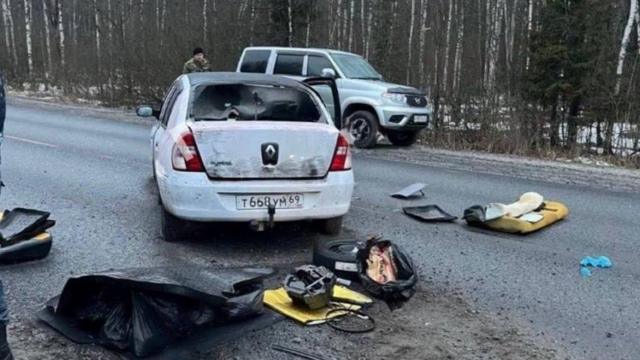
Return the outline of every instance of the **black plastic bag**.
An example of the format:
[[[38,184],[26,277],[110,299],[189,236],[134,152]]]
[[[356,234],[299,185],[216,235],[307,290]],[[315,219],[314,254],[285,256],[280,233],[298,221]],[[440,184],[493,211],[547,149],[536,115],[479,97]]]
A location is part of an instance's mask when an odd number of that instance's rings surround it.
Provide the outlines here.
[[[418,279],[418,275],[415,270],[412,259],[395,244],[388,240],[384,240],[380,238],[372,238],[359,248],[357,255],[357,263],[360,282],[367,291],[376,297],[389,302],[402,301],[409,300],[415,293],[415,289]],[[367,273],[367,260],[373,246],[391,247],[393,255],[393,259],[397,272],[397,279],[383,284],[378,283],[370,278]]]
[[[263,278],[271,273],[271,269],[218,269],[190,266],[175,268],[156,268],[134,269],[79,276],[69,279],[60,296],[49,301],[45,310],[50,314],[45,321],[72,339],[80,334],[96,343],[112,349],[131,353],[137,357],[144,357],[159,353],[168,346],[201,330],[225,325],[261,315],[263,308]]]

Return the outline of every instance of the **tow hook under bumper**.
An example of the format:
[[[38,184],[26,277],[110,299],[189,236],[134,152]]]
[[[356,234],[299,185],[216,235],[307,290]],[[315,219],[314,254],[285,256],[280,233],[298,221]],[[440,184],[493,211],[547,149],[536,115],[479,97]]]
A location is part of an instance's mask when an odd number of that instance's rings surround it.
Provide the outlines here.
[[[257,232],[261,232],[267,229],[272,230],[275,226],[275,221],[274,219],[276,211],[275,205],[271,204],[268,208],[268,214],[269,216],[268,221],[252,220],[250,223],[250,228]]]

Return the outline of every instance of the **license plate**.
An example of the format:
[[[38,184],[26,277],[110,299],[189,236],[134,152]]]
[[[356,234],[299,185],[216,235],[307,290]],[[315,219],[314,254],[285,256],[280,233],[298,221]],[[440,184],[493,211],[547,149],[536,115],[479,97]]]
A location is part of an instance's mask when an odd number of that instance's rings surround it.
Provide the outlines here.
[[[427,123],[428,117],[427,115],[418,115],[414,116],[414,123]]]
[[[241,210],[268,209],[272,203],[276,209],[296,209],[304,207],[304,195],[299,193],[293,193],[291,194],[279,194],[257,195],[240,195],[236,196],[236,209]]]

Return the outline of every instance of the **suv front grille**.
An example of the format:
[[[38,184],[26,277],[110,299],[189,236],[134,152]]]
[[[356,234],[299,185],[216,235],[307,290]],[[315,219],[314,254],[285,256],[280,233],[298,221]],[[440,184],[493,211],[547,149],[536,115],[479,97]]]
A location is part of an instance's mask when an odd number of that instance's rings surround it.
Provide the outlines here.
[[[409,95],[405,98],[407,98],[407,103],[409,106],[418,107],[427,107],[428,104],[427,99],[425,96],[421,96]]]

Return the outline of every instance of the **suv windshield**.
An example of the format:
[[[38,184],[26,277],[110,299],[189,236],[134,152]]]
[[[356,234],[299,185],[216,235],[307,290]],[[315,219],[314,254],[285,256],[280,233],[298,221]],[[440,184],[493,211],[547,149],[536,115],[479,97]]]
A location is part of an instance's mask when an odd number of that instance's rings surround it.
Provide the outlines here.
[[[334,60],[347,78],[355,79],[359,79],[382,80],[382,76],[365,60],[361,57],[355,55],[335,53],[331,55]]]
[[[280,121],[317,122],[321,120],[321,112],[309,93],[291,88],[267,85],[239,84],[220,84],[218,85],[207,85],[196,88],[191,114],[196,121],[224,121],[228,120],[265,121]]]

